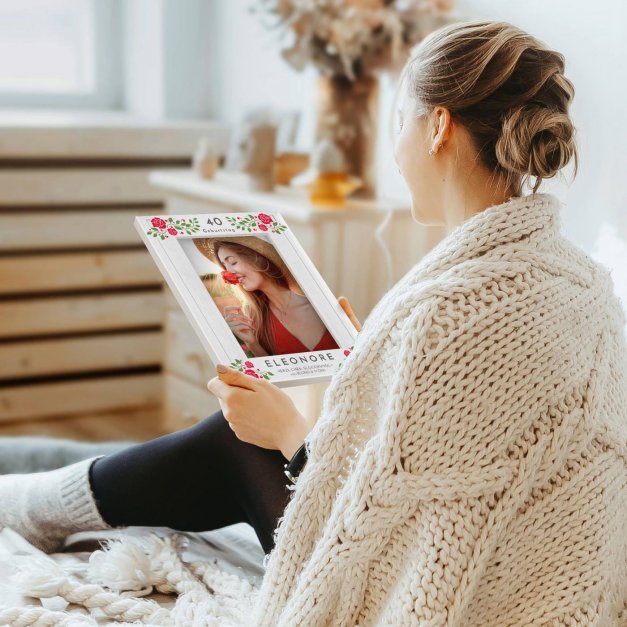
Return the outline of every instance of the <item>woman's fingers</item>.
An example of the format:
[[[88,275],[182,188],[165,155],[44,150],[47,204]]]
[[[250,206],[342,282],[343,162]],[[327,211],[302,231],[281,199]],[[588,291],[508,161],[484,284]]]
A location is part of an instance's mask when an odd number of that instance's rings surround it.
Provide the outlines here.
[[[362,325],[355,315],[350,304],[347,299],[343,296],[339,296],[338,301],[349,318],[353,324],[357,331],[359,331],[362,329]]]
[[[239,382],[236,384],[225,381],[216,376],[209,381],[206,388],[217,397],[224,402],[230,404],[231,406],[237,393],[252,393],[252,386],[244,388],[244,386]]]
[[[246,327],[251,329],[252,330],[254,329],[251,325],[244,321],[237,321],[231,320],[227,322],[234,328]]]
[[[291,397],[275,385],[263,378],[252,377],[245,373],[227,366],[225,372],[218,372],[218,367],[226,364],[216,364],[217,376],[210,380],[207,385],[208,390],[217,396],[225,417],[240,440],[251,443],[264,448],[281,450],[287,459],[291,458],[295,433],[299,436],[306,426],[305,434],[311,429],[309,422],[297,409]]]
[[[229,314],[226,320],[232,322],[240,322],[252,326],[253,320],[249,317],[242,314]]]
[[[259,389],[262,380],[255,379],[236,370],[230,368],[224,373],[219,373],[207,383],[207,387],[212,393],[223,400],[232,402],[235,395],[243,391],[247,392],[251,392]]]
[[[239,334],[243,333],[247,333],[253,334],[256,332],[254,327],[247,320],[235,315],[226,315],[225,320],[231,329],[233,333]]]
[[[240,338],[246,342],[251,341],[255,339],[255,334],[250,328],[246,327],[237,328],[233,329],[233,333]]]

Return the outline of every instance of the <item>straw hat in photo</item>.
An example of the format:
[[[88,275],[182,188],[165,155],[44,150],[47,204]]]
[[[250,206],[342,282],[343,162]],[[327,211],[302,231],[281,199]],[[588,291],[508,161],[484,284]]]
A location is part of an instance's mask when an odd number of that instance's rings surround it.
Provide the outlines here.
[[[279,268],[287,280],[289,289],[295,293],[301,295],[305,295],[283,260],[279,255],[273,245],[262,239],[254,236],[226,237],[217,236],[216,238],[193,238],[194,243],[200,252],[218,266],[222,265],[217,256],[214,249],[213,240],[218,239],[222,242],[232,242],[249,248],[267,258]]]

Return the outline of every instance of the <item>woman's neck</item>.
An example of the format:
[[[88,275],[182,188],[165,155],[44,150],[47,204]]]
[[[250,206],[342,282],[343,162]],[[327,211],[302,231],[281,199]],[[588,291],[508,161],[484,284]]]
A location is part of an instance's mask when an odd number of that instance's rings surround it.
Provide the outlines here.
[[[274,284],[272,285],[264,286],[263,290],[267,297],[270,303],[276,309],[282,312],[288,310],[288,308],[300,302],[302,298],[290,290]]]
[[[486,179],[485,186],[474,181],[472,186],[452,186],[445,191],[442,204],[445,218],[446,231],[448,235],[458,226],[473,216],[492,206],[507,202],[515,193],[512,188],[505,189],[501,186],[496,186]]]

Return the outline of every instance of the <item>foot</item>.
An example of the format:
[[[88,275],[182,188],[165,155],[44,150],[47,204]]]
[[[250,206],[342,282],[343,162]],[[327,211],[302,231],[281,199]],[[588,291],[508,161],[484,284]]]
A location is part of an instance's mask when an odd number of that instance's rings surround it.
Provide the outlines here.
[[[32,544],[46,553],[56,552],[62,548],[66,537],[79,531],[113,529],[101,518],[89,481],[89,470],[96,456],[64,467],[49,471],[25,474],[0,475],[0,528],[9,527],[21,535]]]

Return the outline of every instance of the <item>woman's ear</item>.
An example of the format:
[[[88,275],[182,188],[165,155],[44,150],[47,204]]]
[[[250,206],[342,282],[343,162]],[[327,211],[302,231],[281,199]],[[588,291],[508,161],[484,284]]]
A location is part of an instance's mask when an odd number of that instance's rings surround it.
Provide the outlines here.
[[[450,111],[445,107],[436,107],[433,111],[433,118],[432,122],[433,126],[431,134],[431,148],[435,154],[443,147],[444,143],[450,136],[453,123]]]

